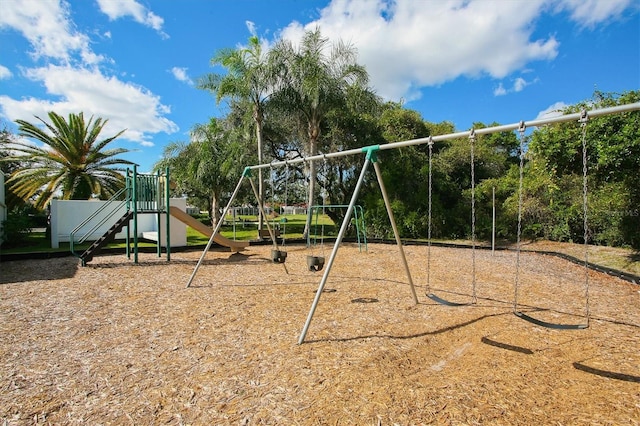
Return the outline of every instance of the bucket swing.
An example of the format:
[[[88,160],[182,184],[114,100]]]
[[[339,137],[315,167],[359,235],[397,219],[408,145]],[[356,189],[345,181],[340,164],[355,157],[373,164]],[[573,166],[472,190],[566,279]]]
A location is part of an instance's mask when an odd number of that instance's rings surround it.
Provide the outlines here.
[[[320,256],[307,255],[307,265],[309,269],[309,271],[316,272],[321,271],[323,268],[325,261],[324,257]]]
[[[274,263],[285,263],[287,257],[287,253],[286,251],[278,250],[273,249],[272,251],[271,249],[271,258]]]

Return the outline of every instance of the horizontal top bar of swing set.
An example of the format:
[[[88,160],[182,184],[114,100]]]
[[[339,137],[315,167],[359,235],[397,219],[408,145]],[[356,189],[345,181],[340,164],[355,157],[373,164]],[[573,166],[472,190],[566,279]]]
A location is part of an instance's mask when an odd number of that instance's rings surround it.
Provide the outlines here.
[[[282,161],[250,166],[246,168],[252,170],[266,168],[283,166],[306,162],[328,159],[366,153],[373,149],[380,150],[389,150],[404,147],[424,144],[465,137],[469,137],[473,134],[478,135],[495,133],[516,130],[521,128],[538,127],[544,125],[579,120],[583,119],[586,112],[586,119],[600,116],[632,111],[636,110],[640,110],[640,102],[636,102],[617,106],[569,114],[510,124],[471,130],[404,141],[384,144],[328,153]]]

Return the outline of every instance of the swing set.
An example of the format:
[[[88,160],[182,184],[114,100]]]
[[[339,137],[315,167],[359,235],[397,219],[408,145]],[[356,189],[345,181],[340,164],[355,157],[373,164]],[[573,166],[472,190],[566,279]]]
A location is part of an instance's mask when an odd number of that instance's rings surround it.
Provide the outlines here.
[[[478,135],[519,130],[520,134],[520,170],[519,207],[516,276],[514,287],[514,312],[516,316],[539,326],[561,329],[578,329],[587,328],[589,319],[588,300],[588,227],[587,204],[586,125],[589,118],[632,111],[640,110],[640,102],[623,105],[516,123],[410,140],[317,155],[284,161],[248,166],[244,170],[223,212],[224,218],[233,203],[245,179],[249,181],[261,212],[265,217],[263,203],[258,194],[252,175],[252,171],[273,167],[287,166],[297,163],[324,160],[346,156],[361,155],[365,156],[361,170],[332,250],[324,265],[324,271],[307,317],[298,340],[298,345],[303,343],[331,272],[332,267],[351,220],[362,185],[369,166],[373,166],[396,242],[399,257],[406,274],[413,302],[418,305],[418,298],[383,180],[378,157],[379,152],[405,147],[425,144],[429,144],[429,217],[427,270],[430,264],[431,230],[431,194],[432,190],[431,167],[432,147],[434,143],[451,139],[468,138],[470,142],[471,175],[472,233],[472,268],[471,297],[469,302],[451,302],[437,296],[430,290],[429,271],[427,273],[427,297],[439,303],[451,306],[463,306],[476,303],[475,258],[475,188],[474,163],[474,145]],[[523,142],[523,133],[526,128],[571,121],[578,121],[583,127],[583,192],[585,256],[584,262],[585,276],[586,324],[558,324],[542,321],[522,312],[519,308],[518,298],[520,265],[520,249],[522,198]],[[186,285],[189,287],[213,242],[211,237]],[[281,251],[269,222],[265,221],[272,238],[273,250]],[[212,235],[217,234],[222,223],[220,220]]]

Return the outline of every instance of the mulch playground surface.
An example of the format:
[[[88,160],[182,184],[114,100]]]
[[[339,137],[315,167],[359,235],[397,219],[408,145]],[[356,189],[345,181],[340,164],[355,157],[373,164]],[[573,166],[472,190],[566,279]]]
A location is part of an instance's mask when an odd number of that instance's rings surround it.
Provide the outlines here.
[[[514,316],[515,252],[432,247],[429,263],[425,246],[404,246],[419,302],[415,305],[405,271],[395,245],[370,244],[367,253],[348,243],[340,248],[303,344],[297,344],[323,272],[308,272],[305,257],[312,252],[301,246],[287,246],[288,258],[284,265],[270,261],[270,246],[253,246],[238,255],[216,249],[208,253],[190,288],[184,288],[202,252],[172,253],[171,262],[152,254],[141,254],[138,266],[122,255],[99,255],[85,268],[74,257],[0,262],[0,425],[67,424],[116,425],[125,424],[262,425],[409,425],[432,424],[461,425],[640,425],[640,286],[590,269],[586,286],[586,269],[561,258],[522,252],[517,297],[519,310],[543,321],[565,324],[584,324],[590,318],[588,329],[562,330],[541,327]],[[430,291],[448,300],[471,304],[455,307],[438,304],[425,295]],[[319,246],[313,254],[323,255]]]

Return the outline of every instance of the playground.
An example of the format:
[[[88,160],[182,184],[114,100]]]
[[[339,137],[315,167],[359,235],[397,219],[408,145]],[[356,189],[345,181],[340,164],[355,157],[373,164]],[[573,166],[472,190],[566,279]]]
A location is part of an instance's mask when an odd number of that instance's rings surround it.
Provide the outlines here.
[[[208,252],[190,288],[184,288],[201,254],[197,251],[173,253],[171,262],[143,252],[137,265],[121,255],[100,255],[84,268],[73,258],[3,262],[0,280],[1,359],[0,422],[7,425],[38,424],[357,424],[361,425],[458,424],[640,424],[640,287],[619,278],[589,269],[586,295],[584,267],[558,257],[527,252],[526,244],[520,256],[518,309],[549,322],[590,324],[587,329],[561,330],[537,326],[513,315],[516,252],[432,247],[427,271],[427,246],[404,245],[419,302],[415,304],[395,244],[369,244],[367,252],[348,242],[340,247],[304,343],[296,344],[323,272],[310,272],[304,259],[312,250],[300,245],[286,245],[287,263],[274,263],[270,257],[271,246],[251,246],[239,253],[215,248]],[[426,275],[430,276],[430,290],[448,300],[469,301],[474,290],[477,303],[456,307],[441,305],[426,296]]]

